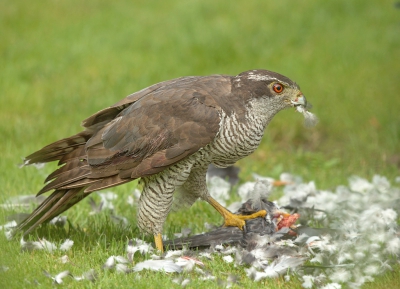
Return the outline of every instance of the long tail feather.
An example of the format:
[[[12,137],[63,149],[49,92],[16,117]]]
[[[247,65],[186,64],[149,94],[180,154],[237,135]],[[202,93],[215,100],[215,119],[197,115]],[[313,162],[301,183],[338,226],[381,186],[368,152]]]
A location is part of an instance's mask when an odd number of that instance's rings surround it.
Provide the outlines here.
[[[38,151],[37,151],[26,157],[24,161],[24,165],[27,165],[35,163],[49,162],[62,159],[66,155],[70,154],[72,152],[76,151],[80,151],[78,148],[85,145],[86,141],[91,137],[91,133],[87,131],[82,132],[68,138],[62,139],[44,147]]]
[[[51,190],[54,189],[59,189],[59,188],[80,180],[84,179],[86,176],[90,175],[90,170],[89,166],[84,166],[80,167],[77,167],[72,170],[66,172],[61,174],[55,179],[49,183],[44,186],[38,193],[38,195]]]
[[[84,198],[89,194],[83,192],[83,188],[74,188],[76,189],[64,190],[56,190],[37,207],[25,220],[20,223],[16,229],[16,232],[23,231],[25,236],[28,234],[38,226],[43,223],[49,221],[63,212]]]

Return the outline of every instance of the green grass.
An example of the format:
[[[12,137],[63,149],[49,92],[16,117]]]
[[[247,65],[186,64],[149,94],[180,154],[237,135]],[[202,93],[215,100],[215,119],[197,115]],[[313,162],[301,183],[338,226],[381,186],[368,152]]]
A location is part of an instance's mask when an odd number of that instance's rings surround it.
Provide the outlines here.
[[[0,2],[0,114],[1,156],[0,167],[1,203],[12,196],[35,193],[41,188],[43,179],[55,167],[49,164],[42,171],[32,167],[18,169],[23,157],[51,142],[78,132],[80,121],[97,111],[116,102],[128,94],[154,83],[183,75],[236,74],[248,69],[263,68],[277,71],[295,80],[314,107],[313,111],[321,120],[316,128],[306,130],[302,125],[302,117],[291,110],[279,113],[268,128],[261,146],[253,155],[239,162],[242,181],[251,180],[251,172],[276,177],[284,171],[300,175],[306,180],[315,180],[319,188],[330,188],[346,183],[349,176],[355,174],[369,179],[375,174],[386,175],[391,182],[399,175],[400,161],[399,73],[400,65],[399,9],[395,8],[393,1],[288,1],[258,1],[234,2],[203,0],[179,1],[48,1],[31,2],[18,0]],[[0,272],[0,284],[7,288],[32,287],[35,279],[45,287],[52,288],[51,281],[42,274],[42,269],[55,273],[68,269],[76,275],[91,268],[99,269],[100,277],[97,283],[66,281],[66,287],[93,287],[100,288],[137,286],[149,288],[178,286],[171,283],[174,276],[151,272],[142,273],[139,281],[134,274],[124,275],[100,271],[107,256],[123,254],[128,238],[141,236],[134,227],[125,230],[107,221],[104,215],[86,216],[90,209],[86,201],[66,213],[74,227],[68,230],[40,230],[32,237],[42,236],[59,243],[69,235],[76,243],[68,254],[74,265],[57,262],[62,253],[20,252],[18,241],[9,242],[0,234],[0,263],[11,268],[6,272]],[[204,203],[200,202],[187,211],[170,214],[165,229],[169,234],[188,226],[198,233],[203,230],[204,222],[220,223],[220,218]],[[261,285],[247,279],[242,271],[219,260],[205,264],[219,277],[226,280],[226,273],[232,271],[241,276],[242,287],[257,288]],[[135,224],[135,212],[124,201],[135,185],[127,185],[115,190],[120,196],[116,210]],[[395,269],[365,288],[395,288],[400,282],[400,268]],[[300,288],[300,282],[277,280],[263,281],[272,288]],[[213,282],[192,281],[188,286],[194,288],[217,287]],[[0,210],[1,223],[12,212]]]

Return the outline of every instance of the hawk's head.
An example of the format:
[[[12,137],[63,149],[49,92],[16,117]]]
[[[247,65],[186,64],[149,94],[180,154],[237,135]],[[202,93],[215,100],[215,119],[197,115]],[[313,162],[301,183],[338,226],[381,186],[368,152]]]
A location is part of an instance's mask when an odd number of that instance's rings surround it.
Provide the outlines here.
[[[266,70],[251,70],[242,73],[233,78],[233,87],[238,90],[240,94],[244,96],[249,103],[257,103],[257,106],[265,106],[265,109],[274,114],[283,109],[293,107],[304,115],[306,119],[306,125],[309,126],[314,125],[317,121],[316,117],[307,110],[312,107],[310,103],[308,103],[299,86],[292,80],[278,73]]]

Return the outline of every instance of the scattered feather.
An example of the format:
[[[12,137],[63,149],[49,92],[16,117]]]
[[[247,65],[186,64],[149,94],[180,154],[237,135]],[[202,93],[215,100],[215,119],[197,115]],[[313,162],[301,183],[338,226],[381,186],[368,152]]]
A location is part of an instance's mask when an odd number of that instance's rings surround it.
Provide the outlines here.
[[[272,190],[272,184],[270,181],[266,180],[260,180],[256,182],[252,191],[249,195],[250,202],[252,203],[252,208],[256,211],[263,209],[263,199],[267,199],[269,195]]]
[[[182,256],[183,259],[191,260],[192,261],[197,265],[201,266],[205,266],[205,264],[201,261],[195,258],[187,256]]]
[[[187,286],[190,282],[190,279],[187,278],[183,280],[181,284],[182,288],[183,287]]]
[[[101,201],[98,205],[92,197],[89,197],[89,203],[92,209],[92,211],[88,214],[91,215],[97,214],[101,212],[103,207],[103,203]]]
[[[112,255],[114,256],[110,256],[103,265],[102,268],[110,270],[115,269],[116,272],[121,273],[128,273],[132,272],[132,269],[128,268],[127,264],[129,263],[129,260],[121,256],[116,256]]]
[[[53,276],[49,273],[47,271],[43,270],[44,275],[47,277],[52,279],[55,284],[61,284],[63,283],[63,279],[68,276],[72,276],[70,272],[67,270],[68,271],[64,271],[54,276]]]
[[[195,266],[198,261],[194,259],[187,257],[180,257],[176,259],[175,264],[179,266],[183,269],[183,271],[189,272],[193,270]]]
[[[302,284],[301,284],[303,288],[312,288],[314,284],[315,277],[310,275],[304,275],[302,276],[303,282]]]
[[[182,256],[183,252],[182,250],[168,250],[165,254],[164,258],[167,259],[174,258],[172,257]]]
[[[399,256],[400,254],[400,237],[393,236],[390,240],[387,241],[385,251],[386,252],[391,255],[395,255]]]
[[[111,214],[111,219],[114,223],[118,225],[122,225],[123,227],[127,227],[129,224],[129,222],[127,218],[125,217],[113,214]]]
[[[207,258],[208,260],[212,260],[213,258],[210,252],[200,252],[199,255],[201,257]]]
[[[296,110],[301,113],[302,113],[305,119],[304,124],[307,127],[311,127],[315,126],[318,122],[318,118],[312,113],[308,111],[307,110],[304,106],[300,105],[298,106],[296,106]]]
[[[197,267],[195,268],[195,272],[196,272],[202,276],[199,279],[203,281],[210,280],[215,280],[217,279],[214,275],[213,276],[211,272],[207,270],[203,270]]]
[[[254,189],[255,183],[256,182],[247,182],[239,186],[237,194],[241,197],[241,204],[249,199],[250,199],[250,195],[251,195]]]
[[[231,187],[230,183],[219,177],[215,176],[213,176],[208,180],[209,190],[210,195],[222,205],[225,206],[227,201],[229,198],[229,192],[231,188]]]
[[[1,226],[0,225],[0,230],[4,230],[4,233],[7,240],[11,240],[13,238],[14,234],[14,229],[16,228],[17,224],[18,223],[14,220],[13,220],[9,222]]]
[[[182,272],[182,268],[171,260],[147,260],[136,264],[136,266],[134,266],[133,271],[137,271],[135,272],[141,271],[145,269],[156,271],[163,271],[167,273],[180,273]]]
[[[321,287],[321,289],[340,289],[343,287],[340,284],[336,283],[329,283]]]
[[[334,282],[337,283],[345,283],[349,281],[351,279],[352,275],[348,270],[341,268],[337,268],[331,275],[330,273],[329,279]]]
[[[202,262],[196,259],[196,256],[213,260],[216,255],[222,256],[223,261],[247,266],[246,271],[247,276],[256,281],[266,278],[273,278],[283,275],[287,282],[293,276],[300,279],[303,288],[314,288],[337,289],[343,287],[357,288],[373,280],[375,276],[387,270],[391,270],[400,254],[400,234],[397,222],[399,216],[400,206],[399,198],[400,190],[392,186],[387,178],[376,175],[370,181],[356,176],[350,177],[348,186],[339,186],[333,191],[317,189],[314,182],[305,183],[298,177],[285,173],[279,179],[287,184],[283,188],[283,195],[277,202],[276,207],[280,206],[293,212],[299,212],[302,226],[293,229],[299,234],[291,237],[289,227],[294,223],[284,214],[269,217],[268,222],[274,222],[275,228],[270,234],[261,235],[250,230],[241,235],[247,235],[245,242],[230,246],[216,242],[210,248],[203,251],[189,253],[190,257],[186,256],[187,251],[167,251],[163,256],[157,255],[147,256],[155,250],[150,244],[138,239],[129,240],[126,251],[128,256],[110,256],[103,265],[103,269],[111,269],[118,273],[138,272],[144,269],[159,271],[180,273],[184,271],[191,271],[202,280],[216,280],[215,276],[208,272]],[[270,178],[255,176],[259,181],[245,183],[239,187],[239,195],[246,201],[250,199],[254,209],[262,207],[262,199],[267,198],[271,190]],[[57,250],[68,251],[74,242],[68,239],[58,247],[53,243],[43,239],[36,241],[25,241],[21,239],[21,250],[43,250],[50,252]],[[54,276],[43,272],[56,283],[61,284],[67,275],[77,280],[87,279],[93,281],[97,278],[94,269],[78,277],[73,276],[66,270]],[[105,208],[112,209],[116,195],[112,193],[99,194],[101,201],[99,206],[95,206],[94,210],[100,211]],[[216,179],[210,183],[223,200],[228,201],[230,186]],[[133,262],[136,251],[150,259],[136,264],[132,269],[129,264]],[[229,276],[227,280],[217,280],[224,287],[229,287],[237,283],[237,278]],[[10,222],[0,227],[7,234],[18,222]],[[191,281],[183,277],[175,279],[176,283],[184,287]],[[190,234],[190,229],[184,229],[175,236],[183,238]],[[59,259],[63,263],[69,262],[68,256],[65,255]],[[315,222],[323,229],[311,228]],[[206,230],[217,230],[218,228],[209,226]],[[132,205],[138,196],[132,195]],[[279,230],[278,224],[285,225]],[[304,266],[305,261],[311,262]]]
[[[379,274],[380,272],[380,268],[379,266],[375,264],[370,264],[372,265],[368,265],[364,270],[364,273],[369,276],[373,276]],[[331,280],[333,280],[332,277]]]
[[[1,226],[0,225],[0,230],[4,230],[2,229],[6,230],[15,228],[17,226],[17,222],[13,220],[9,222]]]
[[[100,201],[98,205],[93,198],[89,197],[89,203],[92,209],[90,213],[90,215],[96,214],[104,210],[108,210],[113,211],[114,209],[113,200],[117,199],[118,195],[112,192],[108,192],[100,193],[102,192],[97,192],[101,200]]]
[[[134,206],[135,202],[134,198],[132,196],[128,196],[127,200],[127,204],[131,205],[129,206]]]
[[[233,260],[232,256],[228,255],[226,257],[225,255],[222,259],[227,263],[232,263],[233,261]]]
[[[135,189],[132,193],[132,194],[128,196],[127,201],[128,204],[132,206],[133,206],[138,203],[139,198],[141,193],[139,189]]]
[[[87,280],[94,282],[98,277],[98,276],[97,272],[93,269],[88,270],[90,271],[85,272],[80,276],[73,276],[71,275],[76,281]]]
[[[5,236],[7,240],[12,240],[14,236],[13,230],[5,230]]]
[[[217,281],[217,285],[218,283],[219,287],[226,288],[231,288],[233,285],[238,284],[239,284],[238,279],[239,281],[239,277],[231,274],[230,273],[226,280],[218,279]]]
[[[59,249],[62,251],[66,251],[70,250],[70,249],[73,245],[74,243],[75,242],[69,239],[66,239],[61,245]]]
[[[83,272],[82,279],[85,279],[93,282],[98,278],[98,274],[97,273],[94,269],[90,269],[90,270],[84,273]]]
[[[69,262],[70,261],[68,256],[66,255],[63,256],[59,258],[60,262],[64,264]]]
[[[129,262],[130,261],[122,256],[114,256],[116,262],[124,264],[128,264]]]
[[[247,270],[248,276],[253,278],[255,282],[265,278],[275,278],[288,272],[288,270],[293,269],[301,265],[305,262],[306,258],[293,257],[285,255],[282,255],[269,264],[262,266],[263,271],[258,271],[253,267]]]
[[[190,283],[190,279],[187,278],[185,279],[181,277],[179,277],[174,279],[171,281],[177,284],[183,286],[181,287],[185,287]]]
[[[102,192],[98,192],[96,193],[100,196],[102,205],[102,210],[106,209],[113,210],[114,210],[114,208],[113,201],[117,199],[118,197],[118,195],[112,192],[108,192],[100,193]]]
[[[104,263],[102,268],[105,269],[113,269],[115,266],[116,265],[115,256],[110,256],[105,263]]]
[[[52,252],[57,249],[57,247],[54,243],[50,242],[45,239],[44,238],[38,241],[27,241],[26,243],[22,237],[20,241],[21,247],[21,248],[23,251],[42,250],[49,251],[47,252]]]
[[[139,252],[143,255],[151,252],[154,250],[151,244],[145,242],[145,241],[138,239],[130,239],[127,246],[127,256],[129,261],[132,262],[133,260],[133,258],[136,252]]]
[[[0,271],[3,272],[5,272],[9,270],[9,267],[7,266],[1,265],[0,267]]]
[[[366,282],[372,280],[375,275],[391,269],[391,260],[390,255],[400,255],[400,244],[397,221],[399,208],[399,202],[391,200],[397,200],[400,190],[391,186],[387,178],[376,175],[371,181],[355,176],[349,178],[349,187],[338,186],[335,191],[319,191],[315,187],[298,184],[284,187],[284,196],[277,202],[282,205],[288,204],[300,212],[308,209],[308,214],[302,214],[303,218],[318,220],[320,224],[335,231],[310,237],[305,242],[309,252],[309,259],[311,263],[320,264],[314,268],[331,268],[326,280],[321,282],[322,288],[340,288],[341,284],[345,284],[353,288],[357,288]],[[299,236],[297,241],[300,246],[304,240],[304,236]],[[325,284],[328,279],[335,283]],[[315,275],[321,270],[314,270]]]
[[[67,221],[67,216],[58,216],[56,217],[51,220],[50,220],[49,224],[54,225],[60,227],[64,227]]]
[[[124,274],[129,273],[133,271],[125,264],[119,263],[115,265],[116,272],[121,273],[126,273]]]
[[[186,237],[191,233],[191,229],[189,228],[183,228],[180,233],[174,233],[175,238],[182,238]]]

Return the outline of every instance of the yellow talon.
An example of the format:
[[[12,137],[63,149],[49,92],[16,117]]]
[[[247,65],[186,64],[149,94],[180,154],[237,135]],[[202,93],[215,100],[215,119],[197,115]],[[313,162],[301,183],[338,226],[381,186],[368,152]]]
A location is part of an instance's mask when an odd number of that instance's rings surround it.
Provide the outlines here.
[[[237,227],[242,230],[245,224],[245,220],[248,220],[253,219],[259,217],[265,217],[268,211],[262,210],[250,215],[237,215],[232,213],[225,208],[221,205],[214,199],[211,196],[208,200],[208,201],[224,218],[224,226],[232,226]]]
[[[231,212],[227,211],[227,212],[224,216],[225,221],[224,226],[233,226],[237,227],[242,230],[245,224],[245,220],[248,220],[253,219],[259,217],[265,217],[267,213],[265,210],[261,210],[251,215],[240,215],[232,214]]]
[[[224,216],[224,226],[226,227],[230,226],[235,227],[237,227],[242,230],[245,225],[245,221],[237,217],[239,217],[238,215],[236,218],[234,214],[232,214],[233,216],[230,215]]]

